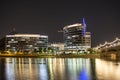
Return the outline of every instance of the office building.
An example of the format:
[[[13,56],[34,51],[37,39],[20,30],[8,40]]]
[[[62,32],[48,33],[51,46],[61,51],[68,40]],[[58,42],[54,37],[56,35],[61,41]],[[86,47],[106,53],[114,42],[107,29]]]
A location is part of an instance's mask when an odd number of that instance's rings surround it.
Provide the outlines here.
[[[63,28],[64,36],[64,46],[65,50],[72,51],[83,52],[87,51],[88,48],[91,48],[91,33],[90,32],[86,32],[86,25],[83,20],[83,23],[79,23],[71,25],[66,26]]]
[[[39,51],[39,48],[47,48],[48,40],[48,36],[44,35],[34,34],[15,34],[11,35],[6,35],[5,40],[5,50],[8,50],[12,52],[19,52],[20,51],[25,52],[29,52],[30,53],[34,51],[34,50]]]

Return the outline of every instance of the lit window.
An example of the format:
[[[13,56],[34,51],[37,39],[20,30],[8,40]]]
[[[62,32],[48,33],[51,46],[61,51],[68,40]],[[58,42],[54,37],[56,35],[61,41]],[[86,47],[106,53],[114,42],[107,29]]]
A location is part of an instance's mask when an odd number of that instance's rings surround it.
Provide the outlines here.
[[[11,41],[14,41],[14,39],[11,39]]]

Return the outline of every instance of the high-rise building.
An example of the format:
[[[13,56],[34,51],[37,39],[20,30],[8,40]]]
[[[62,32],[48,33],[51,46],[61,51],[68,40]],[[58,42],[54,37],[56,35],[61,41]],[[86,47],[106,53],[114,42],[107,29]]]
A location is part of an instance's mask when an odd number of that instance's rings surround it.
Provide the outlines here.
[[[83,52],[87,50],[89,48],[91,48],[91,33],[90,32],[86,32],[86,25],[83,19],[83,23],[79,23],[71,25],[66,26],[63,28],[64,38],[64,46],[65,50],[74,50],[80,52],[82,51]]]
[[[5,40],[5,49],[13,52],[19,52],[17,51],[27,52],[31,52],[35,50],[38,51],[40,47],[41,48],[46,48],[48,43],[48,36],[44,35],[34,34],[15,34],[11,35],[6,35]]]

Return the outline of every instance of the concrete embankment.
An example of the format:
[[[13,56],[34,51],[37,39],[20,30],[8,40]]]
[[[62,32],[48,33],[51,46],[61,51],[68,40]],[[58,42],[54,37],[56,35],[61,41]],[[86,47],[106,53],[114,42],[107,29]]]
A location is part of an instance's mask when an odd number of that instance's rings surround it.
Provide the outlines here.
[[[107,58],[114,60],[120,59],[120,52],[116,51],[117,52],[106,52],[100,53],[100,57],[103,58],[109,59]]]
[[[45,58],[100,58],[100,55],[98,54],[66,54],[56,55],[42,54],[32,54],[34,55],[28,54],[0,54],[0,57],[32,57]]]

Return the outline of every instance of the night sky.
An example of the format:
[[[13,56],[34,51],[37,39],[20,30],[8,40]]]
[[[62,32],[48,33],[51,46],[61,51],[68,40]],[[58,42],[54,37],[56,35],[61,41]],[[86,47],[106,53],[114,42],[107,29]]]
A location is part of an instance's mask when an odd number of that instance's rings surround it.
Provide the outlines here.
[[[103,43],[106,41],[113,41],[115,38],[116,37],[120,38],[120,9],[119,2],[118,2],[115,0],[97,0],[93,1],[89,0],[75,0],[71,1],[69,0],[63,1],[65,0],[57,1],[59,0],[54,1],[50,0],[49,1],[45,1],[37,0],[39,1],[33,0],[14,0],[16,1],[8,0],[4,0],[0,2],[0,38],[4,37],[7,34],[11,32],[13,27],[15,28],[18,33],[24,33],[39,34],[48,35],[49,37],[49,42],[63,42],[63,33],[58,33],[58,30],[62,30],[62,29],[64,26],[76,23],[78,23],[82,22],[82,18],[84,17],[86,19],[87,29],[88,32],[91,32],[92,36],[92,45],[93,47],[101,43]]]

